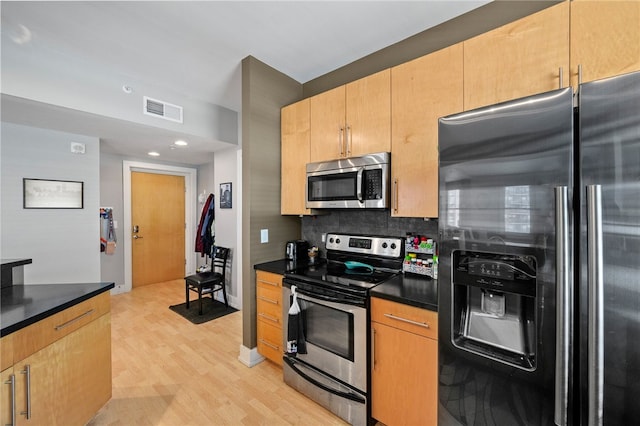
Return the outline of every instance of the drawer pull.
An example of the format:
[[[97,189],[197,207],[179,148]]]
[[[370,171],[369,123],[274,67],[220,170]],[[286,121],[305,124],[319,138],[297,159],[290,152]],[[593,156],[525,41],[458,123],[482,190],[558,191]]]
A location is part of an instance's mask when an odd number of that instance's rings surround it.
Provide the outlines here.
[[[55,326],[55,330],[58,331],[76,322],[84,317],[93,313],[95,309],[90,309],[90,310],[58,326]]]
[[[423,327],[429,329],[430,327],[429,323],[423,322],[419,322],[404,318],[393,315],[394,314],[385,313],[384,316],[394,320],[396,320],[404,322]]]
[[[279,301],[277,300],[267,298],[263,296],[259,296],[259,299],[265,302],[277,305],[279,304]]]
[[[264,280],[261,280],[258,282],[262,283],[270,285],[270,286],[279,287],[279,283],[276,283]]]
[[[260,339],[260,342],[265,345],[275,350],[279,350],[279,346],[272,344],[271,343],[264,340],[265,339]]]
[[[263,318],[267,320],[275,323],[279,323],[280,320],[277,318],[263,313],[259,313],[258,315]]]

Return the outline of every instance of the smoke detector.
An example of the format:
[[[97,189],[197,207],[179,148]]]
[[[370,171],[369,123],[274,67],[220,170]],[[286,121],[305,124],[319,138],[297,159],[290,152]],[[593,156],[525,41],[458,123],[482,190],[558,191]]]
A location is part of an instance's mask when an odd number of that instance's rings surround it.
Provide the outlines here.
[[[143,107],[143,114],[149,115],[175,122],[183,123],[183,108],[173,104],[144,96],[143,99],[144,104]]]

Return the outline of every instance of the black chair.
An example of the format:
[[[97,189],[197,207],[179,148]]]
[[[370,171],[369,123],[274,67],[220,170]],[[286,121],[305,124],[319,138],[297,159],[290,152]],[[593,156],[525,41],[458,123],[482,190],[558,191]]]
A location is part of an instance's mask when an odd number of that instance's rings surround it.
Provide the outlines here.
[[[214,299],[214,293],[218,291],[222,290],[225,304],[228,307],[225,283],[226,266],[230,249],[218,246],[213,247],[213,253],[211,271],[199,273],[185,277],[186,308],[189,309],[190,300],[189,299],[189,290],[198,293],[199,309],[199,315],[203,315],[202,304],[202,299],[203,295],[210,294],[212,299]]]

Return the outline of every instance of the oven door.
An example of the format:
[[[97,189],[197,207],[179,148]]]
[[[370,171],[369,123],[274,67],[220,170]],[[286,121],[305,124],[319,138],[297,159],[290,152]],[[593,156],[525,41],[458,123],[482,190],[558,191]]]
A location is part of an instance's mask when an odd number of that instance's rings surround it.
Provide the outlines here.
[[[297,295],[303,319],[307,353],[303,354],[298,353],[297,358],[306,364],[355,388],[365,393],[367,388],[367,362],[366,353],[367,323],[366,308],[362,306],[351,305],[342,301],[332,301],[330,296],[323,295],[315,297],[298,288]],[[284,300],[290,303],[290,290],[285,287],[285,296]],[[285,315],[284,331],[288,329],[288,319]]]

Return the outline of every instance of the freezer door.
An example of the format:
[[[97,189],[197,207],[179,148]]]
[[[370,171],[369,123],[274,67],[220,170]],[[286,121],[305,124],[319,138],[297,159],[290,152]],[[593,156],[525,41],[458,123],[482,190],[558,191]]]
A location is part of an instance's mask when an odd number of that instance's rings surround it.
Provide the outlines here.
[[[554,421],[556,346],[556,188],[568,190],[570,205],[573,180],[573,92],[568,88],[458,114],[440,119],[439,128],[440,169],[439,216],[440,251],[439,262],[439,424],[495,425],[549,425]],[[507,278],[515,282],[515,277],[495,276],[494,271],[471,270],[462,263],[453,264],[457,253],[489,254],[500,261],[513,256],[530,266],[533,290],[526,293],[507,290]],[[482,306],[475,295],[489,288],[490,296],[507,304],[503,312],[517,311],[519,335],[531,340],[531,345],[496,344],[502,336],[485,337],[500,332],[498,327],[487,328],[487,324],[505,325],[508,316]],[[465,335],[471,314],[492,319],[478,323],[484,330]],[[464,283],[457,279],[453,268],[464,268],[472,283]],[[504,261],[504,271],[514,271],[517,276],[522,268],[512,268],[512,261]],[[517,363],[519,346],[526,347],[523,362]],[[480,335],[484,339],[468,339]]]
[[[579,279],[580,361],[580,408],[581,424],[637,424],[640,414],[638,399],[640,392],[640,72],[584,84],[580,87],[579,124],[581,175],[581,227]]]

